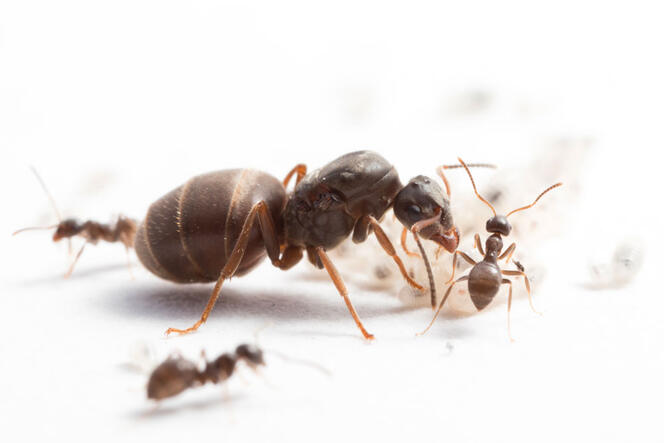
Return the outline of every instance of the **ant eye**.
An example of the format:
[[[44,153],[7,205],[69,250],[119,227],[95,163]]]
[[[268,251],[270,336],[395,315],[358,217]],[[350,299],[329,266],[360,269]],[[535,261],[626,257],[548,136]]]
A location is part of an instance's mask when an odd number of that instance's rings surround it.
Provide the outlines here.
[[[422,211],[420,207],[416,205],[411,205],[406,208],[406,210],[410,216],[417,216],[421,215]]]

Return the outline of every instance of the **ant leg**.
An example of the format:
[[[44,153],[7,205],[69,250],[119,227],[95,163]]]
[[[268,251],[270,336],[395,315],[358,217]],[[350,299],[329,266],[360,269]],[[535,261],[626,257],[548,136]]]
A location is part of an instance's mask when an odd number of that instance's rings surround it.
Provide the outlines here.
[[[447,299],[451,292],[451,291],[455,284],[469,279],[469,276],[463,276],[458,279],[452,283],[449,287],[439,305],[435,313],[433,318],[430,323],[426,328],[426,329],[421,332],[416,334],[418,336],[424,335],[431,327],[434,323],[438,316]]]
[[[287,187],[290,180],[294,174],[297,174],[296,179],[295,186],[299,183],[306,174],[307,168],[305,164],[297,164],[287,175],[283,181],[284,188]]]
[[[409,285],[419,290],[423,290],[424,288],[412,279],[408,274],[401,259],[399,258],[393,245],[377,221],[373,217],[369,216],[368,219],[370,224],[373,229],[373,232],[381,246],[388,255],[393,258],[404,278]]]
[[[485,256],[485,254],[481,241],[480,236],[477,232],[474,237],[474,247],[478,249],[479,253],[483,256]]]
[[[414,252],[410,251],[407,247],[406,242],[407,238],[408,228],[404,227],[403,226],[401,237],[401,244],[402,248],[407,255],[411,257],[421,258],[420,257],[420,255]]]
[[[477,262],[474,260],[466,254],[463,252],[458,250],[454,253],[453,257],[453,261],[452,274],[450,278],[445,284],[449,284],[454,278],[457,260],[457,254],[461,255],[461,257],[465,259],[468,263],[474,266]]]
[[[134,279],[135,277],[133,273],[132,268],[130,256],[130,249],[129,247],[125,245],[126,252],[127,256],[127,265],[130,275],[131,279]]]
[[[508,279],[502,279],[502,284],[509,284],[508,306],[507,308],[508,310],[508,321],[507,319],[508,327],[508,335],[511,342],[515,341],[512,336],[511,331],[511,318],[510,314],[511,310],[512,294],[512,282]]]
[[[506,262],[508,264],[513,254],[516,247],[516,243],[512,243],[498,258],[498,260],[505,258],[507,255]]]
[[[512,270],[501,270],[502,274],[506,275],[515,276],[524,276],[524,281],[527,291],[530,306],[533,311],[534,312],[539,315],[542,315],[542,313],[536,310],[533,303],[530,285],[529,280],[525,272]]]
[[[436,301],[436,291],[435,282],[429,261],[425,250],[419,238],[418,234],[420,230],[432,224],[436,223],[439,219],[440,208],[436,210],[436,211],[434,216],[428,219],[421,220],[412,225],[411,231],[421,254],[427,273],[429,281],[431,305],[432,309],[435,309]]]
[[[85,242],[80,249],[74,259],[69,268],[67,272],[65,273],[64,278],[69,278],[73,272],[75,266],[77,262],[82,254],[85,247],[88,243],[89,242]]]
[[[358,327],[361,331],[365,339],[370,340],[374,339],[373,335],[367,332],[362,323],[349,298],[347,289],[340,275],[335,267],[328,257],[322,247],[317,247],[315,250],[324,267],[330,276],[339,293],[343,298],[349,311]]]
[[[258,214],[261,232],[267,251],[276,267],[282,263],[278,256],[279,252],[279,245],[276,236],[270,237],[269,223],[271,223],[271,218],[267,204],[263,201],[259,201],[253,206],[244,222],[241,232],[231,253],[227,262],[222,269],[209,300],[199,320],[192,326],[186,329],[169,328],[166,332],[167,335],[173,332],[184,334],[192,332],[196,330],[206,321],[218,298],[224,281],[234,275],[243,258],[256,217]],[[277,255],[276,259],[272,257],[275,253]]]

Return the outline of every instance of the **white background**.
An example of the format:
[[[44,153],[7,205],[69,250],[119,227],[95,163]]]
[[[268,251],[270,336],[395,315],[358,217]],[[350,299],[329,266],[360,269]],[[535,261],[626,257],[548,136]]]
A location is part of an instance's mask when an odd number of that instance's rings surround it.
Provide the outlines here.
[[[661,188],[662,106],[664,102],[661,12],[648,2],[411,2],[396,5],[385,2],[175,2],[171,1],[61,2],[0,2],[0,135],[3,212],[0,222],[2,336],[0,340],[0,424],[7,441],[49,438],[152,441],[260,440],[321,441],[393,440],[502,441],[617,440],[662,441],[660,397],[664,364],[660,265]],[[53,245],[46,231],[9,236],[16,228],[54,223],[54,214],[28,166],[37,167],[65,216],[109,221],[119,213],[141,218],[152,201],[197,173],[223,168],[254,167],[281,177],[297,162],[315,169],[345,152],[366,148],[378,151],[396,165],[404,181],[462,155],[469,160],[494,162],[516,174],[536,152],[555,150],[557,140],[588,141],[592,146],[579,175],[559,179],[582,183],[557,194],[566,219],[544,221],[556,235],[539,232],[547,278],[535,296],[542,318],[531,313],[522,292],[513,306],[514,344],[506,338],[504,294],[499,295],[494,308],[473,316],[444,315],[426,337],[413,337],[430,320],[430,310],[412,308],[393,297],[398,288],[373,291],[349,283],[352,299],[376,342],[363,342],[332,284],[318,277],[305,262],[286,274],[264,263],[258,270],[225,286],[221,301],[202,330],[186,337],[163,338],[164,328],[185,326],[197,319],[210,291],[210,285],[180,286],[156,279],[132,259],[135,279],[128,274],[122,246],[103,244],[87,249],[71,279],[61,278],[68,264],[65,244]],[[270,356],[262,378],[247,371],[229,383],[228,394],[214,385],[197,389],[154,409],[143,397],[147,374],[128,369],[145,346],[160,360],[175,350],[195,359],[203,348],[212,356],[248,341],[263,327],[258,340],[263,347],[322,364],[332,375]],[[609,260],[613,247],[631,237],[646,243],[644,268],[633,283],[619,289],[589,290],[588,260]],[[551,183],[534,180],[511,202],[515,205]],[[473,202],[466,177],[455,178],[455,192]],[[487,209],[477,202],[457,210],[478,211],[480,233]],[[468,97],[480,96],[479,105],[469,107]]]

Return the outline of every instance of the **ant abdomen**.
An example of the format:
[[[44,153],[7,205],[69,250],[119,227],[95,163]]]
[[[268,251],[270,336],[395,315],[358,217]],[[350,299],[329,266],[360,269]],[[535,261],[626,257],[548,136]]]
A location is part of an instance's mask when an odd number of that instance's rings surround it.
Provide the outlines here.
[[[147,398],[155,400],[159,400],[177,395],[194,385],[197,381],[199,372],[195,364],[182,358],[169,358],[155,369],[152,373],[148,382],[147,391]]]
[[[486,307],[493,299],[499,290],[502,280],[501,272],[497,265],[487,262],[479,262],[470,270],[468,282],[468,287],[471,299],[478,311]]]
[[[138,257],[145,267],[158,277],[177,282],[211,282],[218,280],[220,270],[225,266],[240,235],[244,223],[252,207],[261,200],[266,202],[273,219],[278,221],[286,201],[286,192],[282,183],[267,173],[249,169],[234,169],[212,172],[191,178],[188,182],[165,195],[151,205],[145,218],[138,228],[135,241],[135,249]],[[259,264],[267,255],[258,226],[254,225],[243,257],[234,275],[243,275]]]

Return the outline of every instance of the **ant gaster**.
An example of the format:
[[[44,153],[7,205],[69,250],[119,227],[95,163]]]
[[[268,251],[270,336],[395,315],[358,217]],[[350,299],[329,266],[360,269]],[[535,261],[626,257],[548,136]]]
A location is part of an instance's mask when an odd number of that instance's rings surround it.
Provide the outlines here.
[[[132,248],[137,228],[136,221],[120,215],[114,224],[104,224],[89,220],[81,223],[74,219],[67,219],[63,220],[53,198],[42,179],[35,169],[31,168],[49,199],[58,220],[56,225],[41,227],[30,227],[21,229],[14,232],[13,235],[29,230],[56,229],[52,238],[55,243],[63,239],[68,239],[70,252],[71,254],[71,238],[77,236],[84,238],[85,242],[79,250],[64,277],[69,277],[72,273],[77,262],[83,252],[85,246],[89,243],[94,245],[100,240],[112,243],[119,242],[123,244],[128,253],[130,248]]]
[[[254,370],[259,366],[264,366],[263,351],[258,347],[246,344],[242,344],[236,348],[235,353],[225,353],[212,361],[206,361],[204,370],[200,370],[196,364],[181,357],[170,357],[154,369],[150,376],[147,386],[147,399],[160,400],[175,396],[187,389],[202,385],[208,382],[216,384],[224,382],[233,375],[236,366],[239,361],[243,361]]]
[[[482,247],[479,234],[475,234],[475,246],[484,257],[482,261],[477,262],[462,251],[455,251],[453,258],[453,264],[452,275],[447,283],[453,282],[457,253],[472,266],[469,274],[459,278],[450,285],[439,305],[433,318],[427,328],[418,335],[426,333],[434,323],[455,284],[464,281],[468,281],[468,291],[472,301],[478,311],[486,307],[493,299],[503,284],[509,284],[508,306],[508,337],[513,341],[511,333],[510,315],[512,296],[512,281],[502,276],[523,276],[531,308],[537,313],[533,305],[529,281],[523,270],[501,270],[497,261],[504,258],[508,264],[516,247],[514,242],[503,252],[502,236],[508,236],[512,228],[507,218],[514,213],[530,208],[535,205],[540,198],[549,191],[563,184],[558,183],[547,188],[538,196],[532,204],[515,209],[504,216],[498,215],[492,205],[478,193],[473,177],[466,165],[460,157],[459,161],[464,168],[470,178],[474,191],[478,198],[489,206],[493,213],[493,217],[486,222],[486,230],[491,234],[486,241],[486,253]]]

